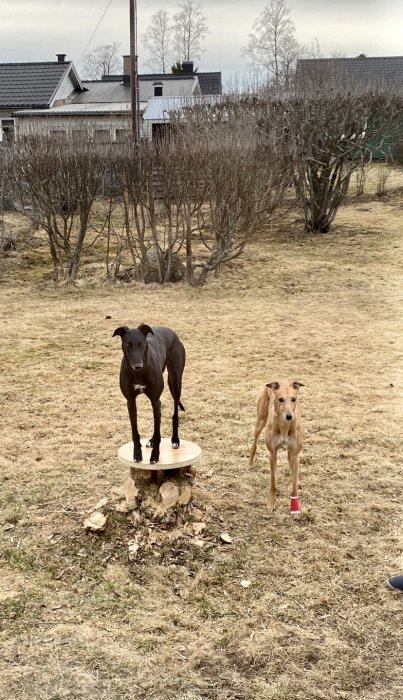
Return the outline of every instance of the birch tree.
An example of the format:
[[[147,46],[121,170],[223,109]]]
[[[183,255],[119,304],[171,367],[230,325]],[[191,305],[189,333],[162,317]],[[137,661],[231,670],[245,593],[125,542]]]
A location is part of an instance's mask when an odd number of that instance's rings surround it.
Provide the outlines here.
[[[82,72],[84,79],[93,80],[97,80],[101,79],[103,75],[110,75],[114,73],[120,73],[122,69],[122,63],[119,54],[120,43],[115,42],[108,45],[100,45],[91,53],[86,55],[83,60],[82,67]]]
[[[150,23],[147,28],[146,32],[142,36],[142,40],[145,47],[149,52],[151,56],[147,63],[151,69],[162,73],[166,73],[172,53],[171,41],[172,39],[172,30],[167,10],[159,10],[152,15]]]
[[[249,58],[253,65],[267,71],[269,81],[277,87],[284,86],[288,87],[295,69],[297,57],[303,53],[303,49],[295,39],[295,28],[290,16],[290,11],[283,0],[270,0],[254,24],[253,31],[249,36],[249,44],[243,52],[245,56]]]
[[[184,0],[179,6],[181,8],[179,12],[174,15],[173,30],[173,49],[176,58],[181,61],[186,61],[200,58],[203,52],[202,42],[208,32],[207,21],[205,17],[202,13],[202,8],[201,3],[196,0]]]

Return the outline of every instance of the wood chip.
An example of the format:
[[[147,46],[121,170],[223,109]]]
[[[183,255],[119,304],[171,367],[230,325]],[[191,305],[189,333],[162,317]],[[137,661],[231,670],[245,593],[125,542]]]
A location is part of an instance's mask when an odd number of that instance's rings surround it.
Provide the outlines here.
[[[108,502],[108,498],[106,497],[104,497],[92,508],[87,512],[91,513],[97,511],[104,507]]]
[[[179,488],[172,482],[167,481],[160,486],[159,492],[161,497],[163,508],[167,509],[174,506],[178,502],[179,496]]]
[[[228,533],[224,532],[225,533],[221,533],[220,538],[221,541],[226,544],[230,544],[232,543],[232,539],[230,535]]]
[[[194,522],[196,523],[192,523],[192,529],[195,535],[199,535],[205,528],[206,527],[206,523],[204,522]]]
[[[179,505],[187,505],[189,502],[192,496],[192,492],[189,486],[185,485],[181,491],[180,495],[177,501]]]
[[[89,516],[84,522],[84,527],[89,530],[94,531],[102,531],[105,529],[107,518],[101,511],[96,511]]]
[[[240,584],[243,588],[249,588],[251,586],[252,582],[249,580],[242,580],[241,579]]]
[[[139,491],[135,485],[131,477],[129,477],[125,484],[125,496],[126,502],[128,509],[132,509],[136,508],[137,504],[136,498],[137,498]]]
[[[130,541],[128,544],[129,553],[129,557],[131,558],[135,558],[139,549],[139,544],[135,541]]]

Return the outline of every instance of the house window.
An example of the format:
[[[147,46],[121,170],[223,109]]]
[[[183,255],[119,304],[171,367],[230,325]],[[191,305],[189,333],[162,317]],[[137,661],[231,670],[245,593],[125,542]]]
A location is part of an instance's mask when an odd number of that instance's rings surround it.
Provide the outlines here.
[[[14,119],[1,119],[1,127],[0,134],[2,134],[2,139],[6,143],[11,143],[14,139]]]
[[[96,142],[102,143],[106,143],[110,141],[110,130],[103,130],[99,129],[101,130],[95,130],[94,133],[94,138]]]
[[[160,81],[153,83],[154,91],[154,96],[162,96],[163,94],[163,83]]]

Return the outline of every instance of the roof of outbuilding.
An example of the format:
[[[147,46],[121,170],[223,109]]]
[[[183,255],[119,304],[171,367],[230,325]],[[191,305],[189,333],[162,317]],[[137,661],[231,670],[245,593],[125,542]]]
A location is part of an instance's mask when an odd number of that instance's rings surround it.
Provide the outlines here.
[[[24,63],[0,63],[0,109],[48,108],[51,104],[54,96],[67,73],[71,71],[73,81],[78,90],[83,88],[71,62],[29,62]]]
[[[221,72],[200,72],[197,71],[192,73],[176,73],[172,74],[164,73],[140,74],[138,75],[139,82],[144,81],[155,81],[159,80],[166,81],[171,81],[188,80],[192,78],[197,77],[199,81],[200,89],[202,94],[222,94],[222,85]],[[104,75],[102,80],[107,82],[116,81],[116,82],[123,81],[124,77],[123,75],[112,75],[108,76]]]
[[[176,80],[169,79],[167,80],[161,77],[139,76],[139,93],[141,101],[154,97],[154,83],[162,83],[163,87],[163,95],[169,97],[173,97],[192,96],[198,89],[198,77],[193,75],[185,76],[181,74],[176,77]]]
[[[100,81],[84,81],[83,85],[86,89],[86,91],[77,95],[73,101],[76,104],[100,103],[131,102],[131,90],[129,82],[120,82],[113,80],[102,80]],[[147,76],[139,77],[139,98],[140,102],[146,101],[150,97],[154,97],[154,82],[163,82],[163,94],[169,96],[181,96],[192,95],[197,88],[198,82],[197,76],[190,75],[189,77],[178,76],[175,81],[155,78]]]
[[[85,91],[77,95],[72,102],[75,104],[104,103],[116,103],[131,102],[131,95],[130,84],[121,82],[109,81],[83,81],[83,84]]]
[[[310,80],[325,80],[329,79],[342,82],[348,86],[352,85],[364,88],[390,88],[403,90],[403,56],[369,57],[362,55],[354,58],[299,59],[297,63],[297,81]]]
[[[175,112],[185,108],[197,105],[210,104],[214,104],[218,102],[222,99],[220,95],[202,95],[200,96],[164,97],[151,97],[148,101],[146,108],[143,115],[144,120],[157,121],[169,121],[169,116],[171,112]]]
[[[221,72],[204,72],[200,73],[196,71],[192,73],[184,73],[168,74],[160,73],[139,75],[139,82],[144,81],[154,81],[158,80],[167,81],[174,81],[176,84],[181,81],[198,78],[201,94],[211,95],[212,94],[222,94]],[[174,89],[168,94],[175,95]],[[177,95],[180,94],[176,92]]]

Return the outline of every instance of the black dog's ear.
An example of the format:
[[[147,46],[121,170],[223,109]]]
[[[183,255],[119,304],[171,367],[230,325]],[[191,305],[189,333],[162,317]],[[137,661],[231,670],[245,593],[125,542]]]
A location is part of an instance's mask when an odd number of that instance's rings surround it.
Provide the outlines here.
[[[306,386],[300,382],[296,381],[294,381],[292,385],[294,389],[298,390],[301,387]]]
[[[275,381],[272,382],[268,383],[267,382],[266,386],[274,390],[275,390],[279,389],[280,385],[279,382]]]
[[[130,329],[126,326],[121,326],[117,328],[116,328],[114,332],[112,337],[114,337],[118,335],[122,337]]]
[[[154,335],[152,328],[148,325],[143,323],[138,326],[138,330],[140,330],[145,337],[150,333],[153,335]]]

